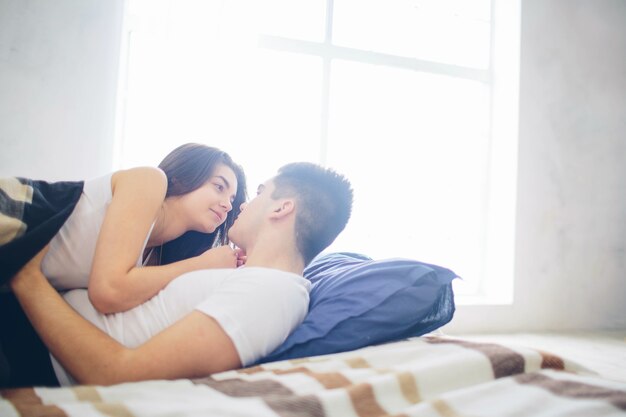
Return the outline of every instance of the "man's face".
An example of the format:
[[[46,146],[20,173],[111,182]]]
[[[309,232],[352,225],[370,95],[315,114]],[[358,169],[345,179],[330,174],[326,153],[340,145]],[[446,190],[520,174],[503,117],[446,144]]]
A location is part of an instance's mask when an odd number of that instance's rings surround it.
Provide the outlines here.
[[[250,201],[241,205],[241,212],[232,226],[229,230],[228,235],[230,239],[239,247],[244,249],[255,241],[258,234],[269,215],[276,205],[276,201],[271,196],[275,188],[273,180],[271,179],[258,186],[256,196]]]

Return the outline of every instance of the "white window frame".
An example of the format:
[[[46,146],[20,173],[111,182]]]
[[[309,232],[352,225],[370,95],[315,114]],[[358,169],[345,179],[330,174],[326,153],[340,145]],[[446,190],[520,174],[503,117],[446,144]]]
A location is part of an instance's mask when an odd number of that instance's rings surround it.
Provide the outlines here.
[[[323,72],[319,161],[325,165],[328,140],[329,98],[332,60],[337,59],[467,79],[489,84],[491,88],[491,140],[487,211],[487,229],[485,247],[485,274],[479,281],[478,290],[474,294],[457,296],[457,304],[511,304],[513,301],[517,165],[519,59],[520,0],[491,0],[491,48],[489,69],[477,69],[332,45],[333,0],[326,0],[326,17],[324,42],[314,42],[268,35],[259,35],[258,47],[289,53],[307,54],[321,58],[323,62]],[[114,169],[119,168],[123,149],[128,55],[133,23],[126,12],[124,23],[124,33],[121,50],[115,146],[114,151]]]
[[[515,217],[517,166],[519,60],[520,5],[519,0],[491,0],[491,57],[488,69],[476,69],[338,46],[332,44],[333,0],[327,0],[324,42],[320,43],[267,35],[259,35],[259,47],[280,51],[313,55],[323,59],[323,94],[321,114],[320,162],[325,163],[328,138],[328,126],[331,61],[336,59],[432,73],[477,81],[491,85],[491,148],[487,219],[485,275],[481,279],[476,294],[457,296],[459,304],[511,304],[513,300]]]

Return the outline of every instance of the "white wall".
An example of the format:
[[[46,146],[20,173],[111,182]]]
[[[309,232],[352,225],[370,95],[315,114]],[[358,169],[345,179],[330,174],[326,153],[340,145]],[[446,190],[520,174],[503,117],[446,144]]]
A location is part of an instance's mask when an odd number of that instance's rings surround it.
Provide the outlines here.
[[[626,209],[626,3],[622,0],[523,0],[522,7],[519,177],[515,297],[513,307],[460,307],[447,331],[478,331],[605,328],[626,329],[626,279],[625,275]],[[53,179],[83,178],[108,171],[111,166],[114,125],[114,110],[123,0],[0,0],[0,175],[21,175]]]
[[[0,0],[0,176],[16,175],[53,180],[86,178],[110,171],[112,158],[117,77],[123,9],[123,0]]]
[[[450,332],[571,329],[626,329],[626,274],[625,265],[626,229],[626,3],[622,0],[523,0],[521,44],[519,170],[516,240],[515,297],[513,307],[459,307],[452,323],[444,329]]]

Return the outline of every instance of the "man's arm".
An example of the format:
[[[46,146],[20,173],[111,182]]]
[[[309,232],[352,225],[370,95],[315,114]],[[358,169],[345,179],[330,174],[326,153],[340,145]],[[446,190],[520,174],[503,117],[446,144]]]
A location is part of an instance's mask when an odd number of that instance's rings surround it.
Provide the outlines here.
[[[49,283],[40,271],[41,253],[22,269],[13,280],[11,285],[27,316],[50,351],[72,376],[81,383],[105,385],[128,381],[200,377],[217,372],[241,367],[240,359],[232,341],[217,322],[212,318],[198,311],[193,312],[133,350],[123,346],[79,315],[70,307]]]

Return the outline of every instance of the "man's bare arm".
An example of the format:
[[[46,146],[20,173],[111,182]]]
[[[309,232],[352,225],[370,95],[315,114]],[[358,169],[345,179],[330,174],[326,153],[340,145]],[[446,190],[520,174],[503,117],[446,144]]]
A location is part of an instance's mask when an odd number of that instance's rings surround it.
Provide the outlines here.
[[[79,315],[70,307],[49,283],[40,271],[41,253],[22,269],[13,280],[11,285],[27,316],[50,351],[79,383],[105,385],[128,381],[200,377],[215,372],[238,368],[241,364],[234,344],[218,323],[212,318],[198,311],[193,312],[133,350],[123,346]]]

